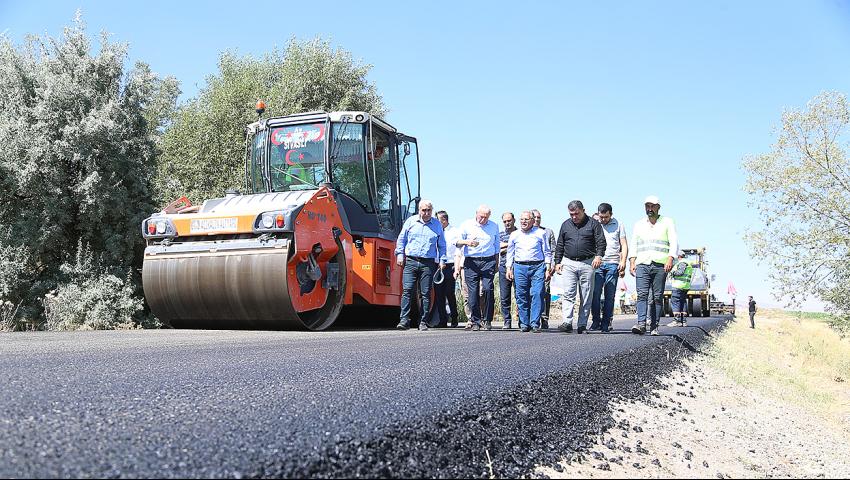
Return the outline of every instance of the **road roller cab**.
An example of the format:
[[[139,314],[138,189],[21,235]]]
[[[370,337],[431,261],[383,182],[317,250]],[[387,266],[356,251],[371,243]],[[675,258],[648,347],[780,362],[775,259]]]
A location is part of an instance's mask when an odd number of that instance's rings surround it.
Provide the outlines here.
[[[221,198],[209,199],[196,207],[183,197],[144,221],[141,230],[147,242],[143,266],[143,288],[153,314],[177,327],[226,328],[301,328],[320,330],[331,325],[346,304],[399,306],[401,291],[401,270],[393,260],[394,244],[404,220],[416,212],[419,195],[419,169],[417,141],[367,112],[314,112],[259,120],[246,128],[245,193],[231,191]]]

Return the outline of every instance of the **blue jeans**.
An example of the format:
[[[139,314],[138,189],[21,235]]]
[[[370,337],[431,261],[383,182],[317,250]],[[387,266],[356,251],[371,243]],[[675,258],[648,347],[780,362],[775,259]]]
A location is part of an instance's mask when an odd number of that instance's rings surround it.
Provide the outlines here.
[[[688,290],[679,289],[673,288],[671,294],[671,306],[673,314],[681,313],[685,313],[687,310],[687,296]]]
[[[604,263],[594,272],[594,286],[591,305],[592,327],[601,327],[603,331],[607,331],[613,318],[614,300],[619,272],[619,263]],[[601,305],[601,297],[604,292],[604,305]],[[600,320],[600,308],[602,315]]]
[[[663,294],[667,274],[664,270],[664,265],[659,263],[654,262],[649,264],[640,264],[636,266],[636,280],[637,300],[636,304],[638,321],[637,322],[639,326],[647,327],[647,317],[649,317],[649,329],[658,328],[659,316],[662,311],[663,303]],[[650,288],[653,292],[653,297],[650,303],[648,298]]]
[[[518,322],[520,327],[540,328],[540,323],[543,306],[544,287],[546,267],[545,263],[541,263],[529,265],[514,263],[513,267],[514,279],[514,285],[518,315]]]
[[[405,260],[403,272],[403,288],[401,300],[401,304],[400,323],[410,326],[411,300],[417,281],[419,285],[420,305],[420,322],[427,322],[428,314],[430,310],[431,299],[430,299],[433,277],[436,271],[437,265],[434,260],[429,260],[421,261],[408,256]]]
[[[483,258],[475,257],[466,257],[464,261],[464,276],[467,289],[469,307],[471,311],[470,320],[473,325],[481,325],[483,312],[483,321],[488,322],[492,322],[494,310],[494,279],[497,267],[497,256]],[[479,287],[483,293],[484,311],[482,312],[479,296]]]
[[[506,272],[506,264],[500,264],[499,267],[500,295],[500,305],[501,313],[505,322],[508,324],[511,322],[511,292],[512,286],[515,290],[514,282],[507,279]]]

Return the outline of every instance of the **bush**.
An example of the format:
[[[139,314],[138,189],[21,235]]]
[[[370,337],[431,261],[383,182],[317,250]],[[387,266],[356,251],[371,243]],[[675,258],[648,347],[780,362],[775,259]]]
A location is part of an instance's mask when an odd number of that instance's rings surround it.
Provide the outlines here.
[[[146,327],[154,327],[146,322],[137,322],[136,317],[143,309],[143,301],[136,293],[136,288],[129,272],[122,276],[108,271],[99,265],[89,249],[81,246],[78,250],[75,264],[62,264],[61,271],[69,277],[69,281],[63,283],[54,291],[47,294],[43,300],[46,322],[45,329],[52,331],[111,329]]]

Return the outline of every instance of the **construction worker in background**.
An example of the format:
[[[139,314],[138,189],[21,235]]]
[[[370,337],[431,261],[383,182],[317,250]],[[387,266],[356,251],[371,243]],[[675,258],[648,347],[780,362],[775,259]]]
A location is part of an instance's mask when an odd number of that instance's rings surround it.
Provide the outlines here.
[[[673,269],[673,261],[678,251],[678,241],[674,223],[671,218],[660,215],[660,200],[655,196],[647,196],[644,203],[646,218],[637,222],[633,230],[631,243],[633,250],[630,249],[630,273],[636,277],[637,303],[637,322],[632,328],[633,333],[642,335],[646,333],[647,325],[647,317],[649,317],[651,335],[658,335],[658,327],[659,317],[662,311],[663,294],[667,274]],[[652,290],[652,298],[648,299],[650,290]],[[649,309],[650,301],[655,309]]]
[[[687,295],[691,285],[691,281],[693,274],[693,266],[686,260],[683,252],[679,250],[678,255],[678,259],[671,272],[672,276],[671,304],[673,313],[676,320],[682,327],[686,326],[685,314],[687,307]]]
[[[754,329],[755,325],[754,318],[757,311],[757,307],[755,302],[752,296],[749,296],[748,301],[748,309],[751,328]]]

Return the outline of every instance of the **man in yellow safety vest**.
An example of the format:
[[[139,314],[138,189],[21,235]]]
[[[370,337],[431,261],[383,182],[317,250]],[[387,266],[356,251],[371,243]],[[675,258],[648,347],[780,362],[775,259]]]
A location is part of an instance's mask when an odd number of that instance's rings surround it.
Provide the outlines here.
[[[678,241],[674,223],[671,218],[659,215],[660,202],[657,196],[647,196],[644,204],[647,217],[637,222],[634,227],[630,244],[635,249],[630,251],[630,273],[636,277],[637,303],[637,322],[632,328],[633,333],[642,335],[646,332],[648,315],[651,335],[658,335],[659,317],[662,311],[663,293],[667,275],[673,267],[673,260],[677,257]],[[650,289],[653,293],[652,306],[648,300]]]
[[[677,322],[681,326],[687,326],[687,322],[685,316],[687,309],[687,296],[690,289],[693,275],[693,267],[686,259],[684,253],[680,250],[678,253],[678,258],[671,272],[672,277],[671,284],[671,305],[673,314]]]

